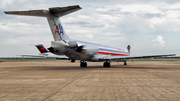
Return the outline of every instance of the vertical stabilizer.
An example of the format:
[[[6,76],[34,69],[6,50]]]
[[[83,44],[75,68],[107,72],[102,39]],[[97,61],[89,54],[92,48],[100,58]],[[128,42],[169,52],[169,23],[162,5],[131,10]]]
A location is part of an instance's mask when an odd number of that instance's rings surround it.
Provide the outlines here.
[[[55,41],[64,40],[70,39],[69,38],[65,32],[59,18],[58,17],[48,16],[47,18],[51,31]]]
[[[49,53],[49,51],[41,44],[37,44],[39,45],[35,45],[41,53]]]

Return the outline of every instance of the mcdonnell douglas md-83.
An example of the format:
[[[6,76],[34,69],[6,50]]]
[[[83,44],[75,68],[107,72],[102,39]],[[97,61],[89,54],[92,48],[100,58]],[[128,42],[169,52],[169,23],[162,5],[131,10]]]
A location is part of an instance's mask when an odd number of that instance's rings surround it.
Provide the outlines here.
[[[87,42],[71,39],[65,32],[61,23],[59,19],[61,17],[76,11],[82,9],[79,5],[73,5],[75,6],[61,7],[57,7],[49,8],[49,10],[39,10],[19,11],[5,11],[6,14],[17,15],[33,16],[42,17],[46,17],[50,27],[54,40],[55,41],[51,41],[51,47],[47,49],[52,53],[56,55],[63,55],[67,56],[70,60],[74,61],[75,60],[80,60],[80,67],[87,67],[87,62],[84,61],[90,61],[97,62],[101,61],[104,62],[103,66],[106,67],[110,67],[110,61],[115,61],[124,62],[124,66],[128,64],[126,63],[128,59],[137,58],[159,57],[166,56],[173,56],[177,54],[160,55],[142,56],[130,56],[130,46],[126,49],[118,48],[110,46],[103,45]]]

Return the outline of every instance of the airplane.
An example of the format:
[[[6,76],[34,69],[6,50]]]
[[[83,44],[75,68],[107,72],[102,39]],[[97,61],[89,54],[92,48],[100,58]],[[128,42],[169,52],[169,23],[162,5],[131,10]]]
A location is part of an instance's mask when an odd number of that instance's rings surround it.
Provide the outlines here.
[[[49,58],[63,59],[68,59],[68,57],[64,55],[57,55],[50,53],[42,44],[38,44],[33,46],[37,46],[35,47],[39,50],[40,54],[38,55],[19,55],[17,56],[28,57],[36,57]],[[75,62],[75,59],[74,61],[70,60],[72,61],[70,62]]]
[[[56,55],[63,55],[67,56],[70,60],[80,60],[80,67],[87,67],[87,62],[85,61],[100,62],[104,62],[103,65],[105,67],[110,67],[110,63],[111,61],[124,62],[124,65],[128,65],[127,64],[128,59],[139,58],[159,57],[168,56],[175,56],[176,54],[157,55],[139,56],[130,56],[130,47],[129,45],[128,49],[120,48],[104,45],[93,43],[77,40],[72,39],[66,34],[65,30],[64,30],[59,18],[76,11],[82,9],[79,5],[72,5],[74,6],[60,7],[54,7],[50,8],[47,10],[39,10],[19,11],[4,11],[5,14],[18,15],[31,16],[42,17],[46,17],[50,27],[54,40],[55,41],[51,41],[51,47],[47,49],[52,53]]]

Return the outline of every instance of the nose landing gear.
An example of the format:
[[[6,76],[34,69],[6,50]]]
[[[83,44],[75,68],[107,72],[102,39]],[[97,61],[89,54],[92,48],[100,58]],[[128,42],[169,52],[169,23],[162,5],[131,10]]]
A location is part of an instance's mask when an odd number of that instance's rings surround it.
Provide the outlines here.
[[[124,61],[124,65],[127,65],[126,61],[125,63]]]

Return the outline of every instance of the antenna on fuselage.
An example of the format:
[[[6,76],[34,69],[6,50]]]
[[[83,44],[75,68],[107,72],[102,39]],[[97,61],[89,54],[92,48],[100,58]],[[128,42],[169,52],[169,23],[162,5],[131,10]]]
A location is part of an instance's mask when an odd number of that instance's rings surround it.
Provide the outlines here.
[[[129,44],[127,47],[129,53],[130,55],[130,50],[131,48]]]

